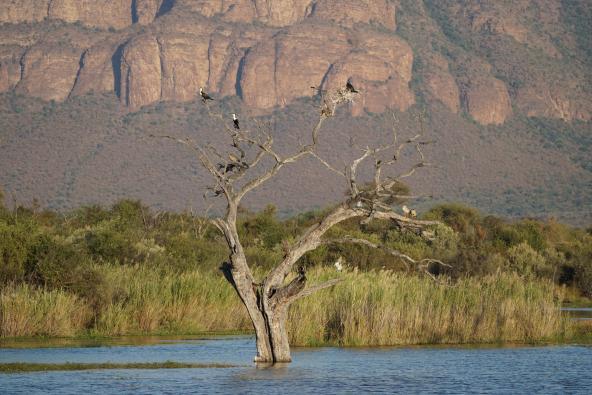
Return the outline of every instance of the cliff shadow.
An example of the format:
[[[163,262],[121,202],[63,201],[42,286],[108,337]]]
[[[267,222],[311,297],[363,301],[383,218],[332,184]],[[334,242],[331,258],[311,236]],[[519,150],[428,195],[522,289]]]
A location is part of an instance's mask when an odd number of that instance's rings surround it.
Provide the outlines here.
[[[132,0],[131,5],[131,9],[132,23],[135,24],[137,23],[139,19],[137,11],[137,0]]]
[[[121,61],[124,47],[126,43],[122,43],[124,44],[119,45],[113,55],[111,59],[113,71],[114,81],[114,91],[117,97],[121,99]]]
[[[249,52],[249,49],[247,49],[241,59],[240,59],[236,77],[235,87],[236,95],[242,99],[243,99],[243,93],[241,85],[241,81],[244,70],[244,69],[246,58]]]
[[[163,0],[159,9],[156,16],[158,17],[163,15],[167,13],[172,9],[176,2],[176,0]]]

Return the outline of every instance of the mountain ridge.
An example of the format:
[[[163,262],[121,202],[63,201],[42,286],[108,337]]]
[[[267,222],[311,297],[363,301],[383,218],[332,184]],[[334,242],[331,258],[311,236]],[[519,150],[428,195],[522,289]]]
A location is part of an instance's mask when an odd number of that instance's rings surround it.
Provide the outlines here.
[[[412,182],[413,188],[438,200],[465,200],[487,211],[509,215],[557,216],[573,223],[588,224],[592,218],[591,80],[590,25],[592,5],[584,1],[524,0],[508,3],[489,1],[406,1],[371,0],[342,2],[331,0],[116,0],[112,1],[30,0],[20,2],[10,0],[0,5],[0,167],[0,186],[23,202],[36,198],[45,206],[63,209],[91,202],[107,203],[125,196],[140,198],[158,207],[179,209],[204,206],[199,197],[208,181],[206,175],[175,147],[168,146],[159,153],[162,163],[147,163],[152,143],[128,140],[131,133],[146,135],[164,130],[213,139],[215,126],[196,98],[201,85],[218,100],[213,110],[272,121],[279,136],[301,133],[293,125],[306,125],[315,113],[312,86],[335,88],[350,79],[363,93],[334,124],[340,132],[327,138],[337,151],[346,152],[345,138],[376,127],[378,136],[391,128],[386,119],[395,113],[406,133],[418,128],[416,114],[425,112],[438,143],[433,152],[439,166]],[[339,184],[309,163],[289,171],[288,178],[304,172],[313,178],[299,191],[280,180],[251,201],[253,208],[272,201],[287,213],[330,204],[342,191]],[[189,187],[184,180],[197,177],[197,185]],[[294,141],[278,139],[285,150]],[[172,178],[169,173],[179,166],[182,170]],[[165,191],[170,187],[186,199]]]

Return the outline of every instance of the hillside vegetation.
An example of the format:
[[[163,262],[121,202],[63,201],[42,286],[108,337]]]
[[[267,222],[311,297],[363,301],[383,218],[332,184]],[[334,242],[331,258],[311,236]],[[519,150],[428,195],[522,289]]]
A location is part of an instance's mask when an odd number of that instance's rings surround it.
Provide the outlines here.
[[[531,220],[509,222],[459,205],[440,205],[423,214],[425,218],[442,220],[431,243],[410,232],[401,232],[385,222],[362,227],[356,222],[345,223],[331,231],[385,244],[415,258],[436,257],[451,265],[452,269],[434,264],[426,268],[436,280],[378,250],[346,245],[322,247],[302,260],[313,281],[341,276],[343,283],[302,301],[292,309],[290,331],[293,344],[400,344],[446,342],[530,341],[570,334],[558,308],[561,301],[581,302],[592,296],[592,233],[556,223]],[[41,335],[66,336],[86,334],[113,335],[147,333],[193,333],[203,331],[249,331],[250,323],[235,293],[218,269],[227,256],[226,244],[205,219],[186,213],[155,212],[135,201],[121,201],[108,209],[90,205],[64,214],[32,208],[0,209],[0,335],[5,337]],[[249,261],[259,277],[281,259],[284,246],[322,214],[316,211],[279,221],[272,206],[258,213],[245,212],[239,228]],[[341,257],[347,269],[339,274],[331,264]]]

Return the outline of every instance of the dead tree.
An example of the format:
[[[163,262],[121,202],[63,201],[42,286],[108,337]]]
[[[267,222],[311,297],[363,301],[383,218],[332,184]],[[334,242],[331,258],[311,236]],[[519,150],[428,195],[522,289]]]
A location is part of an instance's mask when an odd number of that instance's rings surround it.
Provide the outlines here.
[[[410,176],[420,168],[428,165],[420,147],[427,142],[421,140],[421,134],[401,142],[397,141],[397,134],[394,127],[391,143],[378,147],[365,146],[359,150],[360,154],[341,171],[319,156],[317,149],[323,123],[329,118],[333,117],[338,106],[351,101],[357,93],[344,88],[322,94],[318,120],[312,130],[309,144],[300,146],[290,156],[282,156],[274,149],[272,136],[261,127],[257,130],[237,129],[230,126],[228,121],[208,110],[209,115],[217,118],[226,131],[229,142],[230,155],[211,145],[199,144],[190,139],[182,139],[171,136],[159,136],[174,140],[189,147],[216,181],[209,189],[212,195],[225,197],[227,204],[225,214],[211,222],[222,232],[229,248],[229,260],[222,266],[226,277],[235,289],[247,310],[255,330],[257,353],[255,362],[273,363],[291,361],[286,322],[290,305],[299,299],[339,283],[338,279],[312,285],[307,284],[306,273],[301,267],[295,270],[302,256],[322,245],[333,243],[354,243],[373,248],[382,248],[392,255],[401,259],[408,265],[425,266],[434,260],[417,261],[402,253],[390,250],[365,240],[353,238],[327,239],[323,237],[330,228],[346,220],[358,217],[363,224],[376,219],[393,221],[400,229],[412,231],[430,237],[423,229],[438,222],[417,220],[398,214],[391,206],[405,196],[397,196],[397,185],[401,179]],[[253,276],[237,231],[237,214],[240,202],[248,194],[277,175],[283,167],[308,156],[316,158],[323,165],[343,178],[349,189],[348,196],[317,223],[310,227],[291,245],[286,246],[283,260],[258,283]],[[418,162],[397,176],[385,176],[383,170],[396,164],[403,149],[410,146],[414,147],[419,157]],[[367,161],[373,163],[374,174],[373,181],[362,185],[358,180],[358,170],[361,164]]]

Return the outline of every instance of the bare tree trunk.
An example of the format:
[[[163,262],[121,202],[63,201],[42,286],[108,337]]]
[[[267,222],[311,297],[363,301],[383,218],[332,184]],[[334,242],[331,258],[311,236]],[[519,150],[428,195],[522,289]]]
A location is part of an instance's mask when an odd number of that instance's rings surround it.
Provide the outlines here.
[[[291,362],[288,334],[286,329],[287,315],[289,305],[287,301],[283,301],[280,303],[275,303],[274,294],[270,297],[264,294],[263,287],[256,284],[252,281],[245,281],[240,272],[232,271],[232,282],[248,312],[252,321],[256,336],[257,354],[254,360],[262,363]]]
[[[421,147],[430,142],[421,140],[421,133],[399,144],[396,131],[393,126],[393,142],[374,148],[360,146],[361,156],[351,162],[345,170],[341,171],[319,156],[315,151],[323,121],[333,116],[338,105],[351,102],[358,92],[348,83],[345,87],[330,92],[319,90],[322,97],[318,121],[312,130],[310,145],[300,145],[294,154],[287,156],[281,155],[273,149],[273,137],[258,125],[255,131],[241,130],[227,125],[224,117],[207,112],[218,119],[230,138],[230,153],[220,152],[210,144],[201,145],[188,138],[182,139],[167,135],[161,136],[178,142],[190,148],[215,180],[215,184],[208,189],[214,197],[224,196],[228,204],[225,217],[214,219],[213,224],[223,233],[230,251],[229,262],[223,264],[224,274],[235,289],[247,310],[256,334],[257,350],[256,362],[271,363],[291,361],[288,335],[286,325],[289,307],[294,301],[320,290],[335,285],[339,280],[335,279],[307,287],[304,269],[299,268],[297,276],[286,284],[289,275],[295,271],[298,262],[304,254],[328,243],[355,243],[372,248],[380,248],[408,263],[415,264],[437,262],[428,258],[418,262],[409,256],[373,243],[367,240],[348,237],[334,240],[322,239],[326,232],[340,222],[357,217],[363,217],[362,224],[377,219],[394,221],[398,229],[409,229],[427,238],[430,234],[421,232],[425,226],[438,224],[433,221],[420,221],[397,214],[392,206],[400,196],[396,192],[396,186],[399,180],[410,176],[418,169],[429,165],[425,160]],[[316,158],[327,168],[342,177],[349,186],[349,197],[299,237],[287,250],[283,259],[260,283],[256,282],[248,264],[237,230],[237,216],[238,206],[244,196],[277,175],[282,167],[308,156]],[[410,169],[396,177],[390,176],[382,178],[382,169],[395,165],[402,151],[409,146],[414,147],[421,160]],[[357,168],[364,161],[374,161],[374,182],[360,188],[357,177]]]
[[[254,362],[270,363],[291,361],[288,334],[286,329],[287,315],[289,305],[285,302],[280,304],[273,304],[273,295],[271,298],[264,295],[262,287],[258,287],[254,282],[248,281],[242,277],[240,272],[232,271],[232,282],[246,308],[252,321],[256,336],[257,354]]]
[[[237,292],[241,300],[245,306],[252,321],[256,336],[257,350],[255,362],[270,363],[291,361],[289,346],[288,335],[286,330],[287,312],[290,301],[286,299],[292,294],[278,292],[274,289],[266,294],[262,284],[257,284],[248,266],[245,254],[239,239],[236,224],[237,205],[230,203],[225,220],[216,220],[216,224],[224,234],[231,251],[230,258],[230,264],[226,271],[227,277]],[[299,285],[291,287],[292,292],[302,289],[304,285],[305,276],[299,276],[301,284],[297,281],[291,282]]]
[[[273,351],[274,362],[291,362],[290,350],[288,334],[286,329],[288,306],[280,306],[270,315],[268,315],[270,333],[269,333],[272,344],[272,353]]]

